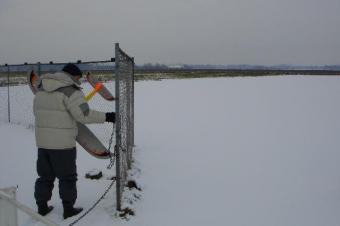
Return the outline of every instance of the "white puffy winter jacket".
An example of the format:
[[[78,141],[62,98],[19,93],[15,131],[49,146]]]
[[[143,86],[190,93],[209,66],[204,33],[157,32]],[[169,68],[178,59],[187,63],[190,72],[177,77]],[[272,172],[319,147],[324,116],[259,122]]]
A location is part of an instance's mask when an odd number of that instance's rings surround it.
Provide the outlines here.
[[[35,119],[35,127],[36,143],[38,148],[53,149],[66,149],[76,147],[76,143],[77,129],[76,122],[79,122],[83,124],[94,123],[105,123],[105,113],[89,109],[89,105],[87,103],[79,85],[66,73],[61,72],[59,73],[41,75],[41,84],[39,90],[35,95],[33,107]]]

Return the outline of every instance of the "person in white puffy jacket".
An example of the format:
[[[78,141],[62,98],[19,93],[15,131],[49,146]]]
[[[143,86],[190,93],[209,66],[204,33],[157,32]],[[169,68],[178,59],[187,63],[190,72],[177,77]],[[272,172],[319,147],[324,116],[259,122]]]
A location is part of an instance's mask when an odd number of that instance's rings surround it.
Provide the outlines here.
[[[115,112],[106,113],[97,111],[90,109],[81,90],[79,80],[82,76],[82,71],[74,64],[69,63],[65,65],[61,72],[43,75],[34,99],[33,109],[35,118],[35,127],[36,143],[38,148],[37,169],[38,177],[35,183],[35,190],[34,194],[38,208],[38,213],[44,216],[53,210],[53,206],[48,206],[48,202],[51,198],[54,185],[55,178],[59,178],[59,192],[62,202],[64,210],[63,217],[65,219],[79,213],[84,209],[79,207],[75,208],[74,205],[77,198],[77,192],[76,183],[77,179],[76,162],[76,151],[77,121],[84,124],[93,123],[115,122]]]

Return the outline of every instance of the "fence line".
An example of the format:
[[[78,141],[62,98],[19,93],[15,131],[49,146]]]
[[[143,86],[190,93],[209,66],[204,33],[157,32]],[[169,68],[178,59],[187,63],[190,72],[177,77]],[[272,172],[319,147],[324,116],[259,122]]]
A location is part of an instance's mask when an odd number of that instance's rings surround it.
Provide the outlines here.
[[[10,111],[10,88],[9,79],[10,71],[10,67],[8,66],[7,76],[8,86],[7,84],[8,90],[8,94],[7,92],[8,100],[8,119],[9,123],[11,122]]]
[[[127,170],[131,168],[133,146],[134,144],[134,59],[130,57],[121,49],[118,43],[115,46],[115,57],[108,60],[94,61],[87,61],[83,62],[79,60],[73,63],[78,65],[82,71],[87,71],[99,74],[99,80],[104,81],[108,81],[113,80],[115,84],[111,83],[106,83],[107,88],[115,89],[117,101],[112,104],[97,96],[89,103],[91,107],[99,108],[104,111],[110,112],[115,110],[116,114],[116,142],[115,149],[117,157],[116,160],[116,172],[117,182],[116,187],[117,201],[116,199],[117,210],[121,210],[123,193],[127,178]],[[56,63],[52,62],[46,63],[39,63],[29,63],[10,65],[0,65],[0,121],[6,121],[12,123],[21,124],[27,127],[34,127],[34,117],[32,112],[33,106],[33,95],[27,84],[27,73],[34,69],[38,74],[59,72],[66,63]],[[109,141],[109,134],[111,134],[112,127],[107,125],[106,129],[100,129],[101,125],[94,126],[88,125],[102,141],[105,146]],[[88,92],[93,88],[84,83],[84,92]],[[7,85],[7,93],[5,89]]]

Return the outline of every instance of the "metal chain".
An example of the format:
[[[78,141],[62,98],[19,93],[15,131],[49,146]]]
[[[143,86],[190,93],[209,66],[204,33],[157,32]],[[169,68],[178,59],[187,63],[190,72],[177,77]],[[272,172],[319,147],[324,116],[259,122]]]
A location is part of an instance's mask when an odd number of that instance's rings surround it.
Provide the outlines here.
[[[114,183],[116,180],[116,178],[113,178],[112,181],[108,187],[105,191],[103,195],[93,204],[91,208],[90,208],[83,214],[78,218],[70,224],[68,225],[71,226],[72,226],[77,223],[83,218],[96,207],[99,202],[104,199],[104,198],[108,192],[112,187]]]
[[[107,169],[111,169],[114,164],[115,160],[115,154],[116,156],[115,149],[113,155],[110,150],[111,150],[111,147],[113,142],[113,138],[115,130],[114,124],[113,122],[113,126],[111,136],[109,141],[109,145],[107,149],[109,151],[110,155],[110,162],[108,166],[107,165]]]
[[[103,195],[93,204],[91,208],[90,208],[83,214],[78,218],[70,224],[68,225],[71,226],[72,226],[77,223],[83,218],[96,207],[99,202],[105,197],[108,192],[112,187],[114,183],[116,180],[116,178],[113,178],[112,181],[108,187],[105,191]],[[115,150],[113,154],[112,154],[110,150],[111,150],[112,145],[113,141],[113,138],[115,130],[114,123],[113,126],[111,136],[109,142],[108,148],[107,149],[110,154],[110,162],[108,166],[107,165],[107,169],[111,169],[114,164],[115,160],[116,152],[115,154]]]
[[[113,167],[115,160],[115,152],[114,154],[110,153],[110,162],[108,166],[107,165],[107,169],[111,169]]]

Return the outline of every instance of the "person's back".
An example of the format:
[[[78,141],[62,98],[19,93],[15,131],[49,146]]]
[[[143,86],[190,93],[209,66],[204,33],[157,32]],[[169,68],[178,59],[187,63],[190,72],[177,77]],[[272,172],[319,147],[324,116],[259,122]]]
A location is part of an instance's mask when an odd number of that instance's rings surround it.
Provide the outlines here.
[[[34,109],[36,133],[36,140],[38,148],[55,149],[75,148],[76,143],[75,139],[77,134],[76,120],[82,123],[104,123],[106,118],[105,113],[91,110],[85,100],[84,95],[79,86],[68,74],[61,72],[60,73],[48,74],[42,76],[42,80],[40,90],[36,95],[34,101]]]
[[[34,100],[33,108],[35,119],[35,126],[36,144],[38,148],[37,171],[39,177],[36,181],[34,194],[38,208],[38,214],[45,215],[52,211],[53,207],[46,204],[51,198],[55,178],[59,178],[59,192],[64,208],[64,219],[75,215],[82,211],[82,208],[74,208],[77,195],[76,180],[77,182],[76,157],[76,138],[78,131],[77,126],[77,122],[84,123],[94,123],[115,122],[115,112],[107,113],[96,111],[90,109],[81,90],[79,79],[83,74],[75,64],[68,64],[64,67],[62,72],[52,74],[48,74],[41,76],[41,82],[39,86],[39,90],[36,94]]]

